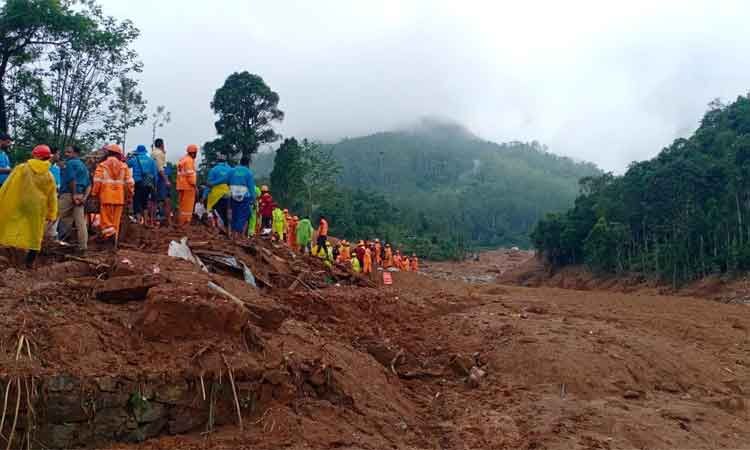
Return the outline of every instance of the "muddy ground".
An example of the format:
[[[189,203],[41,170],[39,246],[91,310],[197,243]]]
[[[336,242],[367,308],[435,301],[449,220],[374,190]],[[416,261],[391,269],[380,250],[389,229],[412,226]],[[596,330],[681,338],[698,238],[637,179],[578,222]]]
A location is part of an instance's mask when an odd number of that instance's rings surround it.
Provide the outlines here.
[[[527,263],[528,257],[504,253],[461,264],[424,264],[424,274],[396,273],[391,287],[343,279],[313,288],[323,275],[308,275],[308,288],[291,282],[254,292],[239,280],[219,274],[199,274],[191,264],[162,257],[166,244],[146,240],[121,254],[143,272],[153,272],[154,260],[169,279],[152,290],[144,301],[110,305],[91,298],[86,289],[32,291],[20,300],[1,302],[3,350],[12,361],[19,331],[33,336],[34,359],[30,369],[50,374],[73,371],[84,377],[127,376],[146,384],[160,377],[218,377],[226,387],[229,365],[251,393],[249,402],[240,394],[243,430],[231,407],[217,426],[208,429],[203,422],[176,435],[167,423],[155,436],[141,443],[90,444],[96,448],[141,449],[275,449],[279,448],[414,449],[639,449],[644,448],[681,449],[748,448],[750,433],[750,313],[746,305],[726,304],[694,297],[590,290],[518,287],[474,277],[490,274],[502,275]],[[202,289],[209,277],[236,295],[249,307],[250,314]],[[196,416],[205,410],[197,387],[191,391]],[[64,276],[48,290],[77,283]],[[287,261],[290,271],[305,261]],[[268,274],[279,285],[283,276]],[[320,269],[309,261],[308,272]]]

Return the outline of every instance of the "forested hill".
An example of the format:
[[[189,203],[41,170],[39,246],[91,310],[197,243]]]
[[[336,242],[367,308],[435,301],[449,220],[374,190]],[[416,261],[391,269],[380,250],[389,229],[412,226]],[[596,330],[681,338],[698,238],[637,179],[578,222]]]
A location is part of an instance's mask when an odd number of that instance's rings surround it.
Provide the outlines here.
[[[457,124],[424,120],[419,126],[406,130],[379,133],[363,137],[345,139],[337,143],[324,146],[340,164],[339,186],[351,192],[361,192],[351,200],[359,202],[357,208],[367,208],[369,204],[379,204],[380,199],[368,201],[365,192],[379,194],[395,211],[380,214],[388,226],[348,226],[357,219],[339,215],[339,223],[332,221],[344,235],[360,238],[378,232],[378,237],[404,241],[451,242],[441,246],[440,256],[458,256],[464,249],[508,245],[530,246],[528,236],[534,224],[549,211],[562,211],[571,206],[579,190],[578,180],[583,177],[602,174],[595,166],[551,154],[541,144],[517,142],[498,144],[479,139]],[[272,170],[272,154],[257,156],[254,166],[261,178]],[[337,206],[324,208],[332,215],[337,216],[331,208],[347,208],[339,202]],[[378,212],[361,211],[369,217],[378,216]],[[422,249],[427,244],[415,246]]]
[[[607,175],[587,180],[582,194],[576,201],[575,207],[563,214],[551,215],[538,223],[533,235],[534,244],[555,265],[585,263],[593,270],[604,273],[637,272],[667,280],[675,284],[711,274],[750,270],[750,98],[741,96],[729,106],[713,101],[692,137],[677,139],[651,160],[632,164],[622,177]]]

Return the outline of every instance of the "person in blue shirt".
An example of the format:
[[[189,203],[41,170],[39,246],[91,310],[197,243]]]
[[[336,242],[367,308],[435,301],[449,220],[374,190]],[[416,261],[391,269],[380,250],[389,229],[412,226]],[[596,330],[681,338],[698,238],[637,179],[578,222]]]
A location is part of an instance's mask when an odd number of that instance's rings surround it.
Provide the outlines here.
[[[233,169],[229,177],[230,197],[231,210],[232,214],[231,223],[231,230],[233,237],[238,239],[245,234],[255,198],[255,183],[253,174],[249,167],[249,158],[243,156],[240,160],[240,164]]]
[[[65,149],[65,165],[61,172],[61,181],[59,189],[60,194],[59,199],[59,237],[63,240],[68,240],[71,234],[74,223],[77,234],[77,243],[79,251],[83,252],[87,250],[88,232],[84,205],[91,191],[90,175],[86,166],[80,159],[81,149],[76,146],[70,146]]]
[[[215,211],[221,220],[224,227],[228,227],[229,192],[229,177],[232,171],[232,167],[226,162],[226,156],[218,153],[217,158],[219,163],[212,167],[208,173],[207,185],[211,188],[208,197],[206,207],[209,213]]]
[[[147,217],[144,213],[150,211],[148,202],[152,199],[156,202],[156,191],[158,172],[157,166],[155,162],[144,145],[139,145],[131,156],[127,160],[127,165],[131,168],[135,185],[135,191],[133,199],[133,211],[139,223],[144,223],[150,226],[153,221],[153,217]]]
[[[50,148],[51,154],[49,170],[53,176],[58,194],[60,190],[61,180],[61,172],[60,168],[57,164],[59,160],[59,151],[57,147]],[[58,219],[47,224],[45,232],[45,237],[50,240],[58,240],[58,232],[59,216]]]
[[[11,162],[8,153],[12,144],[13,140],[9,134],[5,133],[0,133],[0,187],[8,177],[11,171]]]

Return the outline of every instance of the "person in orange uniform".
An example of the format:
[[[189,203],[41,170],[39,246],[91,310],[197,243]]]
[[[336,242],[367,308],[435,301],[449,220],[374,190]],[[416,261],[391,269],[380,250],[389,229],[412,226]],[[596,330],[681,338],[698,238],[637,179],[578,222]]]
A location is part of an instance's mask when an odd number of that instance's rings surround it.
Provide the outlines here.
[[[415,253],[413,254],[411,258],[411,271],[414,272],[418,272],[419,270],[419,260]]]
[[[396,252],[393,258],[393,263],[394,267],[398,268],[399,270],[402,269],[402,258],[400,252],[400,250],[396,250]]]
[[[363,272],[364,274],[368,274],[372,273],[372,253],[369,247],[365,245],[364,263]]]
[[[122,148],[116,144],[110,144],[104,147],[107,153],[105,160],[97,165],[94,176],[94,181],[91,194],[99,198],[100,208],[101,236],[106,239],[112,238],[116,241],[119,234],[121,221],[124,205],[128,203],[134,194],[134,182],[131,170],[123,160],[124,156]]]
[[[375,239],[374,250],[374,260],[376,264],[378,267],[382,266],[383,261],[382,260],[382,247],[379,239]]]
[[[386,268],[390,268],[394,266],[394,258],[392,249],[390,245],[391,244],[386,244],[385,252],[385,256],[384,267]]]
[[[411,267],[410,262],[410,260],[408,256],[404,255],[402,259],[402,263],[401,268],[402,271],[409,272]]]
[[[342,242],[342,246],[340,252],[339,259],[340,257],[341,262],[345,263],[351,260],[351,249],[349,244],[348,241],[344,240]]]
[[[297,249],[296,232],[299,221],[299,216],[289,216],[287,223],[288,230],[287,235],[287,242],[290,248]]]
[[[195,161],[198,151],[198,145],[192,144],[187,147],[187,153],[179,162],[177,168],[177,184],[176,188],[178,192],[178,207],[179,211],[178,220],[178,225],[184,225],[190,223],[194,210],[196,198],[197,175],[195,167]]]

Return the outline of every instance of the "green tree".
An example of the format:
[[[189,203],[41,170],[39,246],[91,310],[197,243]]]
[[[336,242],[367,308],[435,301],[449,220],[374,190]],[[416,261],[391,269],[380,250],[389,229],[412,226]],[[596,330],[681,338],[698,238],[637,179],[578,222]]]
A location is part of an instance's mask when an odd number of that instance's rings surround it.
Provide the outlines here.
[[[339,164],[334,157],[330,148],[324,147],[318,143],[304,139],[300,146],[300,156],[299,161],[294,170],[300,177],[300,191],[296,192],[296,198],[303,198],[305,214],[311,216],[319,207],[324,199],[334,191],[336,186],[336,181],[341,169]]]
[[[138,87],[137,81],[125,77],[121,77],[118,85],[114,88],[115,96],[110,103],[110,114],[107,118],[105,124],[108,133],[111,140],[125,147],[128,130],[143,124],[148,118],[146,111],[146,101]]]
[[[293,203],[293,198],[295,194],[300,192],[302,188],[301,184],[303,178],[300,172],[302,168],[302,151],[296,139],[290,138],[284,140],[275,154],[273,168],[270,174],[271,189],[276,200],[282,204],[293,208],[297,206]]]
[[[215,162],[215,154],[221,153],[231,160],[236,160],[243,156],[251,158],[258,150],[260,145],[273,143],[281,137],[273,128],[274,123],[283,120],[285,114],[278,109],[279,95],[268,86],[261,77],[245,71],[240,73],[234,73],[228,77],[222,87],[217,90],[210,106],[219,117],[214,126],[219,137],[204,147],[204,165],[209,166]]]
[[[156,139],[156,132],[158,128],[162,128],[171,122],[171,114],[164,105],[160,105],[156,107],[156,109],[151,115],[152,137],[151,141],[151,145],[153,145]]]
[[[9,126],[7,104],[7,86],[8,76],[16,69],[37,61],[46,49],[69,44],[79,37],[88,33],[95,25],[89,16],[84,12],[77,12],[70,8],[70,3],[57,0],[6,0],[0,11],[0,130],[7,131]]]

